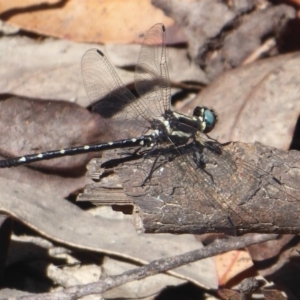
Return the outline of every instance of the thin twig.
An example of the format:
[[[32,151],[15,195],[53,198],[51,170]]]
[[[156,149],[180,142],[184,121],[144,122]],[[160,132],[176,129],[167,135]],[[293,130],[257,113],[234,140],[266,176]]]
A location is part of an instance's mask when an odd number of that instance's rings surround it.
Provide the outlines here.
[[[15,300],[46,300],[55,299],[59,300],[66,299],[77,299],[81,297],[93,294],[100,294],[110,289],[132,281],[137,280],[163,272],[206,258],[210,257],[233,250],[243,248],[255,244],[265,242],[274,239],[279,235],[273,234],[268,234],[262,235],[254,234],[250,234],[245,236],[232,238],[224,240],[216,240],[212,243],[204,248],[192,251],[184,254],[162,259],[156,260],[142,267],[127,271],[119,275],[104,278],[96,282],[84,285],[79,285],[71,287],[55,293],[45,293],[36,295],[16,297]]]

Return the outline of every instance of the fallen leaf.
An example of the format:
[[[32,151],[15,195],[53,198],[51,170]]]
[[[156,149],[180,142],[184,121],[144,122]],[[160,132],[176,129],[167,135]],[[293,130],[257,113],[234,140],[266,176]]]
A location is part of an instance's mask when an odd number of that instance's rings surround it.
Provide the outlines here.
[[[144,264],[158,258],[167,257],[197,249],[201,246],[192,235],[172,235],[168,234],[152,235],[142,235],[137,233],[128,219],[113,219],[106,216],[99,217],[93,217],[91,214],[80,209],[71,203],[54,195],[45,193],[43,190],[33,189],[31,186],[2,178],[0,181],[1,195],[0,204],[0,209],[29,227],[33,229],[43,236],[67,246],[75,247],[78,249],[89,250],[114,255],[128,259],[139,264]],[[217,284],[212,259],[205,259],[173,270],[167,273],[183,278],[201,286],[212,288],[216,288]]]
[[[193,101],[183,108],[185,112],[191,111],[196,105],[202,105],[213,108],[218,116],[218,123],[213,132],[209,135],[223,142],[235,140],[243,142],[251,142],[258,141],[266,145],[287,150],[290,145],[300,110],[300,79],[298,66],[300,59],[299,53],[294,53],[283,55],[273,58],[262,60],[255,63],[226,72],[219,77],[200,93]]]
[[[61,101],[42,101],[14,96],[9,96],[0,102],[0,117],[1,127],[0,131],[1,141],[1,151],[2,155],[12,157],[35,153],[81,145],[90,144],[99,141],[107,129],[105,129],[105,125],[98,115],[90,113],[89,111],[75,104]],[[74,169],[85,166],[92,156],[88,154],[72,156],[36,163],[37,166],[60,170]]]
[[[252,260],[250,256],[246,251],[242,250],[234,250],[236,251],[231,251],[214,257],[215,263],[216,268],[219,280],[219,286],[224,286],[231,280],[235,277],[244,272],[253,266]]]
[[[2,93],[11,93],[33,98],[46,99],[75,101],[86,107],[89,103],[84,88],[82,79],[80,62],[83,55],[87,50],[93,47],[92,45],[86,45],[78,44],[68,41],[48,39],[41,41],[35,41],[26,37],[3,37],[0,41],[0,50],[3,54],[0,58],[1,67],[0,72],[0,88]]]
[[[81,42],[106,43],[110,42],[119,43],[124,43],[141,42],[144,34],[154,23],[164,23],[167,27],[173,25],[173,20],[165,16],[163,12],[151,5],[151,0],[145,0],[141,1],[135,0],[120,1],[116,0],[92,1],[78,1],[74,0],[64,1],[30,1],[13,2],[1,1],[0,6],[0,18],[23,29],[48,36],[53,36],[65,39]]]
[[[44,99],[63,100],[74,102],[85,107],[90,104],[84,88],[81,72],[81,59],[85,52],[91,48],[96,48],[91,44],[78,44],[70,41],[62,40],[45,39],[41,41],[35,41],[26,37],[2,37],[0,40],[0,51],[5,54],[0,57],[0,62],[1,66],[0,73],[0,88],[2,93],[9,93],[21,95],[25,97]],[[103,52],[114,66],[117,73],[125,85],[133,85],[134,79],[134,68],[136,64],[141,46],[139,45],[131,45],[109,44],[105,46],[96,46],[99,49]],[[170,77],[171,81],[188,81],[209,83],[203,71],[189,61],[186,49],[168,48],[168,62]]]

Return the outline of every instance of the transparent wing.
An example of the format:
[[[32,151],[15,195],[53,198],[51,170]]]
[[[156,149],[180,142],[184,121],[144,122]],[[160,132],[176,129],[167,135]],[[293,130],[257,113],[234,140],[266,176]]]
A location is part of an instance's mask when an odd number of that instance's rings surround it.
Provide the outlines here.
[[[165,34],[165,29],[164,25],[159,23],[150,28],[145,37],[139,56],[135,73],[135,87],[137,91],[142,98],[143,108],[146,108],[151,111],[152,117],[156,118],[163,115],[165,111],[170,109],[170,82],[169,77],[166,57]]]
[[[240,157],[243,147],[228,146],[203,138],[202,145],[191,143],[177,147],[164,145],[154,153],[150,153],[153,162],[146,165],[146,159],[142,164],[141,168],[144,172],[146,179],[152,171],[150,189],[145,191],[153,201],[157,201],[161,207],[162,218],[172,215],[176,223],[181,225],[182,229],[187,228],[192,232],[195,228],[210,231],[217,228],[231,234],[263,228],[263,223],[271,223],[279,218],[276,211],[272,212],[272,208],[280,202],[285,202],[287,207],[292,208],[292,203],[298,202],[297,198],[290,194],[281,182],[270,172],[273,168],[273,163],[278,162],[275,157],[273,162],[268,161],[254,154],[252,148],[245,147],[246,160]],[[254,157],[257,163],[251,163]],[[199,164],[200,155],[203,163]],[[262,210],[257,212],[258,206]],[[162,159],[157,159],[159,154]],[[145,205],[143,209],[149,207]]]
[[[142,135],[149,129],[151,121],[156,117],[162,116],[166,110],[170,108],[170,88],[168,71],[166,58],[165,39],[165,29],[163,24],[155,24],[146,34],[143,45],[140,52],[135,74],[135,86],[137,91],[141,97],[138,100],[124,85],[110,63],[105,56],[100,50],[94,49],[88,50],[84,55],[82,59],[82,75],[87,94],[92,104],[93,109],[104,119],[111,138],[124,139]]]
[[[199,214],[215,215],[214,220],[221,219],[224,227],[232,227],[233,230],[240,228],[254,228],[260,221],[258,215],[263,216],[264,212],[257,213],[257,203],[261,203],[262,207],[272,208],[277,203],[276,199],[280,199],[281,201],[294,202],[298,200],[289,194],[279,180],[270,173],[260,167],[261,163],[257,166],[243,159],[231,150],[230,151],[223,145],[216,141],[205,140],[202,146],[186,147],[187,150],[183,149],[172,165],[174,177],[181,182],[183,191],[185,196],[180,204],[187,211],[199,212]],[[204,166],[199,166],[197,158],[194,153],[201,154],[204,162]],[[266,212],[266,217],[271,213]],[[269,217],[270,221],[275,216]],[[188,223],[190,220],[184,220]]]
[[[83,80],[88,97],[92,105],[93,111],[97,112],[105,121],[107,129],[114,138],[123,139],[142,135],[148,125],[148,121],[138,114],[136,101],[138,101],[134,95],[126,88],[110,63],[101,51],[97,49],[89,49],[84,55],[81,63]]]

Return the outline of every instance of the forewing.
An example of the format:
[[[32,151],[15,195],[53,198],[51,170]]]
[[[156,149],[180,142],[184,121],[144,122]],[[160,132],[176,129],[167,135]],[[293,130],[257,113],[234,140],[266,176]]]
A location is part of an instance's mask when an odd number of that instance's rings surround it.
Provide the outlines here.
[[[152,117],[156,118],[163,115],[166,110],[169,110],[170,106],[170,82],[169,77],[166,57],[165,34],[165,29],[164,25],[159,23],[150,28],[145,37],[139,56],[135,73],[135,87],[137,91],[142,98],[143,105],[140,108],[140,113],[147,115],[150,114],[145,110],[151,110]]]
[[[81,63],[83,80],[88,97],[92,105],[92,109],[100,115],[107,125],[106,128],[110,135],[118,139],[125,139],[142,135],[148,123],[145,119],[141,117],[135,109],[137,99],[124,85],[109,61],[101,51],[97,49],[89,49],[84,55]]]

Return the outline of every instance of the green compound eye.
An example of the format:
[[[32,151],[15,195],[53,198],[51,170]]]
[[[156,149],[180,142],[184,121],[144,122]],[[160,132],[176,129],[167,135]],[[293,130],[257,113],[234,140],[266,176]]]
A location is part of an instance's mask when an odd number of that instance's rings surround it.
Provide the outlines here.
[[[217,119],[216,115],[213,110],[203,106],[198,106],[194,109],[193,116],[200,117],[201,121],[206,125],[202,127],[204,128],[202,132],[207,133],[209,133],[214,127],[216,125]]]
[[[216,123],[216,116],[214,112],[212,110],[205,108],[204,111],[204,120],[206,124],[206,126],[204,132],[205,133],[207,133],[211,131],[214,127]]]

